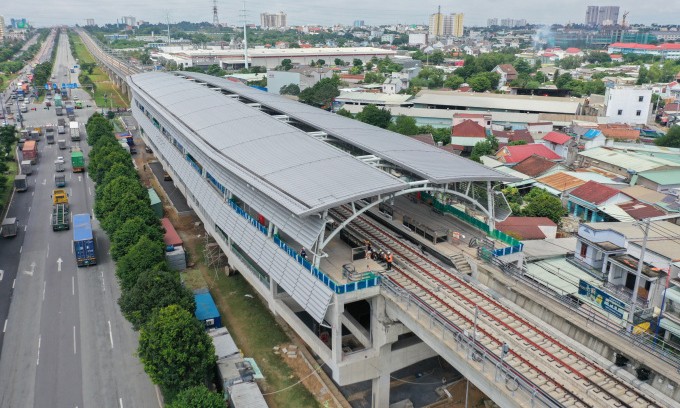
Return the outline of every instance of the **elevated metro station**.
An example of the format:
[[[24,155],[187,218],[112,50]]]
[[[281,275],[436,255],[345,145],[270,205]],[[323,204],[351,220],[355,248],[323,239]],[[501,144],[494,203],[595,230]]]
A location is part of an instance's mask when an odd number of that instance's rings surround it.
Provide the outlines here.
[[[132,109],[142,136],[236,270],[242,274],[276,314],[285,320],[330,369],[333,379],[341,386],[372,380],[372,407],[389,406],[390,373],[439,354],[500,406],[605,406],[599,400],[618,399],[628,406],[657,406],[652,399],[600,369],[599,365],[559,342],[557,334],[545,329],[520,310],[502,304],[471,283],[467,275],[422,253],[418,245],[404,239],[373,218],[376,210],[423,202],[425,197],[436,197],[439,202],[455,201],[475,210],[490,228],[509,215],[508,206],[497,184],[514,178],[409,137],[375,127],[220,78],[192,72],[135,74],[127,79],[132,93]],[[374,251],[393,254],[393,269],[379,258],[366,257],[366,241]],[[565,366],[583,381],[560,380]],[[570,356],[569,360],[548,348],[552,347]],[[444,241],[452,239],[446,233],[438,237]],[[437,243],[437,234],[425,237]]]

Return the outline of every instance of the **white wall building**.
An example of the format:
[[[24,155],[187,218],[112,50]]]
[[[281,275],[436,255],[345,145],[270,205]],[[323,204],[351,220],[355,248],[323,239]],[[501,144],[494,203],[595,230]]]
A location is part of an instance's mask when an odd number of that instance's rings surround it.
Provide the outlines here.
[[[300,91],[311,87],[324,78],[331,78],[333,74],[332,70],[328,68],[316,68],[304,67],[306,68],[292,69],[288,71],[281,71],[271,70],[267,72],[267,88],[269,93],[279,94],[281,87],[291,84],[299,85]]]
[[[4,16],[1,16],[0,14],[0,42],[4,42],[5,36],[5,25]]]
[[[275,13],[260,13],[260,23],[261,27],[266,28],[282,28],[287,27],[287,14],[282,11]]]
[[[410,33],[409,36],[408,44],[414,46],[426,45],[428,42],[428,33]]]
[[[614,87],[612,88],[607,88],[605,95],[605,114],[608,123],[645,124],[648,122],[652,108],[651,98],[652,90],[646,87]]]

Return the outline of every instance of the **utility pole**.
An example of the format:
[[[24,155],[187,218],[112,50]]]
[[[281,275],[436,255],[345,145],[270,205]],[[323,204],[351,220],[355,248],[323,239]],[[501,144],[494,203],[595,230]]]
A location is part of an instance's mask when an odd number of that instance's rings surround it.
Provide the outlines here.
[[[213,0],[213,24],[216,28],[217,27],[219,26],[218,11],[217,4],[217,0]]]
[[[651,219],[644,219],[643,222],[645,222],[643,241],[636,271],[636,275],[635,280],[633,291],[631,298],[628,320],[628,325],[627,330],[631,332],[634,325],[634,318],[635,308],[639,286],[642,269],[644,262],[644,257],[646,250],[647,243],[650,225],[651,225]]]

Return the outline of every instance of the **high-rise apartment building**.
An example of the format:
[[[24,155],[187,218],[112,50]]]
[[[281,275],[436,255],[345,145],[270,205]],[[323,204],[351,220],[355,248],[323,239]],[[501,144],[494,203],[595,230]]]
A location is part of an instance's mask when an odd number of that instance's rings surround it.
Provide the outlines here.
[[[490,18],[488,19],[487,20],[487,26],[490,27],[494,26],[498,26],[498,18]]]
[[[363,20],[355,20],[353,24],[354,27],[361,27],[365,26],[365,21]]]
[[[133,28],[136,24],[136,18],[132,16],[125,16],[123,17],[122,18],[122,23],[127,26],[132,26]]]
[[[431,37],[440,37],[444,36],[444,16],[441,12],[431,14],[429,24],[429,33]]]
[[[0,42],[4,42],[5,36],[5,23],[4,16],[1,16],[0,14]]]
[[[261,23],[260,22],[261,27],[266,28],[282,28],[287,27],[287,14],[281,11],[275,13],[261,13],[260,17]]]
[[[613,25],[617,24],[620,8],[619,6],[588,6],[586,12],[586,19],[585,21],[586,25],[595,26],[600,26]]]
[[[89,26],[95,26],[95,20],[90,18],[89,18],[87,19],[86,20],[86,25]]]
[[[464,32],[463,17],[464,17],[463,13],[453,13],[445,17],[444,28],[444,34],[447,35],[457,37],[462,37]]]

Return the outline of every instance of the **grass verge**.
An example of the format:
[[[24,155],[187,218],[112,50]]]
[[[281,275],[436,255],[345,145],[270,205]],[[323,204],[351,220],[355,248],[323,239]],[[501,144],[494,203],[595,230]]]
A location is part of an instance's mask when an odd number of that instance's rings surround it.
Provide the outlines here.
[[[129,108],[129,103],[120,93],[108,76],[99,66],[95,66],[91,74],[88,75],[95,85],[96,89],[93,95],[90,88],[85,88],[93,97],[97,106],[105,108]],[[97,62],[82,42],[81,38],[77,35],[72,34],[71,38],[73,42],[76,56],[80,64],[85,63],[93,63]]]
[[[267,394],[291,386],[288,390],[265,396],[270,406],[275,408],[300,407],[321,407],[313,396],[302,383],[293,386],[300,380],[293,371],[279,355],[274,354],[273,346],[290,343],[290,340],[282,328],[245,279],[240,275],[228,277],[221,271],[216,272],[207,268],[201,259],[196,265],[202,276],[202,280],[206,282],[222,316],[223,323],[228,329],[245,355],[254,358],[264,374],[263,393]],[[187,286],[201,285],[201,279],[197,277],[196,271],[191,271],[186,275]],[[203,253],[200,245],[196,253]]]
[[[4,191],[0,196],[0,215],[4,214],[13,190],[14,180],[17,173],[18,167],[15,160],[11,160],[13,161],[7,162],[8,168],[7,175],[7,179]]]

